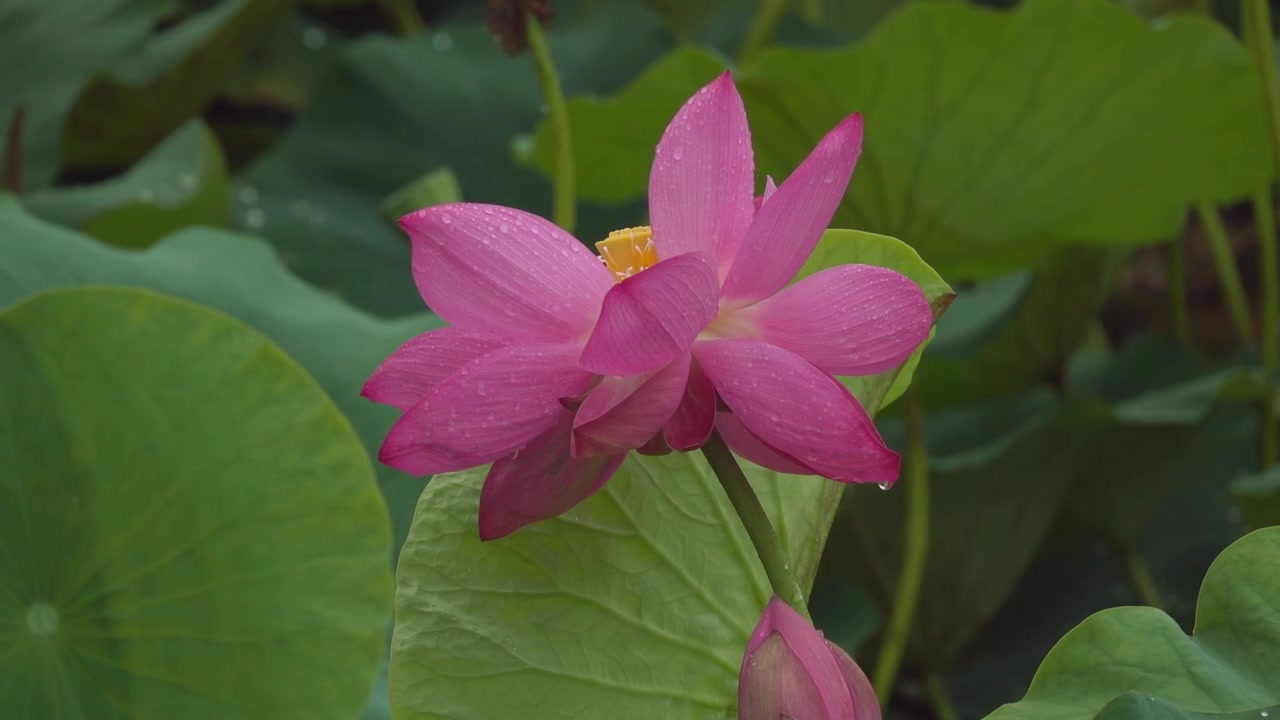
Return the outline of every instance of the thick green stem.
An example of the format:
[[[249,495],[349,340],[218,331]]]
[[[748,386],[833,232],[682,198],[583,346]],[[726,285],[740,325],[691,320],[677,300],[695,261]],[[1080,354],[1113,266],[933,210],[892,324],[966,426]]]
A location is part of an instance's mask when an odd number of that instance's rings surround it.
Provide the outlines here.
[[[1250,345],[1254,340],[1252,318],[1240,274],[1235,262],[1228,237],[1220,215],[1214,206],[1205,202],[1198,202],[1196,206],[1196,211],[1212,254],[1223,296],[1241,340]]]
[[[1148,565],[1143,557],[1135,548],[1127,547],[1120,547],[1119,550],[1123,558],[1126,570],[1132,586],[1140,601],[1145,605],[1158,609],[1162,608],[1161,599]]]
[[[1185,346],[1192,347],[1193,340],[1189,316],[1186,286],[1185,240],[1181,237],[1176,237],[1169,247],[1167,280],[1171,322],[1175,337]]]
[[[415,0],[379,0],[378,4],[388,23],[397,35],[407,37],[419,34],[426,31],[427,27],[418,11]]]
[[[937,673],[931,672],[925,676],[926,689],[936,720],[959,720],[959,715],[952,702],[941,677]]]
[[[761,0],[761,5],[743,41],[738,54],[739,63],[746,63],[771,44],[788,7],[788,0]]]
[[[553,221],[567,232],[572,233],[576,225],[576,180],[570,123],[566,102],[546,38],[538,18],[531,11],[527,16],[527,33],[528,47],[537,72],[547,109],[553,140]]]
[[[930,530],[930,481],[924,423],[925,409],[919,392],[913,385],[905,395],[904,416],[906,427],[905,479],[908,510],[905,528],[902,564],[890,617],[881,646],[874,673],[874,686],[881,705],[886,707],[895,684],[910,636],[927,561]]]
[[[1276,221],[1271,190],[1267,187],[1257,193],[1254,199],[1254,217],[1259,239],[1262,331],[1261,345],[1262,365],[1272,379],[1280,368],[1280,252],[1277,248]],[[1280,169],[1280,80],[1277,76],[1268,0],[1247,0],[1244,10],[1245,37],[1257,68],[1269,117],[1275,166]],[[1262,456],[1264,469],[1280,462],[1277,436],[1280,432],[1275,398],[1267,397],[1262,406]]]
[[[788,555],[755,492],[730,450],[718,432],[714,431],[702,451],[714,473],[718,478],[757,552],[774,593],[806,618],[810,618],[804,595],[791,567]]]

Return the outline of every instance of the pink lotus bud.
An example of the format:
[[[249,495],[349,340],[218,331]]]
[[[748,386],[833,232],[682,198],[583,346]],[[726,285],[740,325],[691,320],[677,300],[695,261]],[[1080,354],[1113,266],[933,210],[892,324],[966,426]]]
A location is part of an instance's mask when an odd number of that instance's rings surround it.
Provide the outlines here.
[[[838,647],[823,638],[821,633],[779,597],[770,600],[748,644],[740,670],[738,720],[881,720],[880,708],[870,682],[854,661]]]

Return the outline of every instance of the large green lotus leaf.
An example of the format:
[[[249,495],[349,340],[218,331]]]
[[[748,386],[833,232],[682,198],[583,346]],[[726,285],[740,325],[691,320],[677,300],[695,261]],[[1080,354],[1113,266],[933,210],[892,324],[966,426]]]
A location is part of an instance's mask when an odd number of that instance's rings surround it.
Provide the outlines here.
[[[298,0],[221,0],[205,10],[147,38],[145,42],[111,68],[93,79],[78,97],[67,119],[62,159],[64,165],[98,167],[127,165],[140,157],[193,116],[199,114],[221,86],[234,73],[262,35],[274,27],[296,5]]]
[[[439,325],[438,318],[424,314],[392,322],[375,318],[303,283],[284,268],[269,246],[255,238],[212,229],[191,229],[172,235],[143,253],[122,251],[29,216],[13,205],[0,204],[0,308],[46,289],[80,285],[119,285],[145,287],[219,309],[268,335],[310,372],[352,422],[366,448],[376,448],[398,414],[392,409],[359,398],[360,387],[375,367],[405,339]],[[414,505],[425,481],[379,464],[378,479],[393,516],[397,551],[408,529]]]
[[[1153,608],[1116,608],[1097,613],[1063,637],[1043,661],[1025,698],[988,716],[990,720],[1083,720],[1096,717],[1102,708],[1120,694],[1137,690],[1178,708],[1197,713],[1254,712],[1256,717],[1266,717],[1280,700],[1280,617],[1280,574],[1272,570],[1280,561],[1280,529],[1270,528],[1254,532],[1227,548],[1208,570],[1201,590],[1193,635],[1189,638],[1172,618]],[[1111,715],[1117,718],[1143,716]]]
[[[0,716],[36,720],[52,718],[238,720],[249,717],[350,720],[363,706],[378,668],[391,604],[388,525],[369,462],[350,426],[311,378],[267,338],[218,312],[149,292],[130,289],[75,289],[44,294],[0,313],[0,364],[7,378],[0,392],[0,647]]]
[[[1231,490],[1235,502],[1246,525],[1253,528],[1280,525],[1280,466],[1274,466],[1266,470],[1237,479],[1232,483]]]
[[[107,243],[127,247],[144,247],[187,225],[225,225],[229,222],[230,186],[221,149],[216,138],[200,120],[193,120],[174,133],[140,162],[123,175],[97,184],[37,191],[21,198],[24,205],[33,214],[69,227],[78,228]]]
[[[853,112],[864,112],[867,138],[857,172],[833,225],[866,229],[905,239],[949,279],[991,277],[1043,258],[1056,244],[1129,244],[1161,240],[1180,228],[1187,203],[1197,199],[1229,200],[1247,194],[1271,177],[1271,159],[1255,149],[1265,142],[1265,120],[1253,69],[1243,48],[1224,28],[1204,18],[1180,16],[1154,30],[1108,0],[1029,0],[1010,13],[994,12],[963,3],[914,3],[889,18],[861,44],[834,50],[775,48],[736,74],[750,117],[758,170],[782,180],[840,119]],[[645,94],[653,103],[644,109],[624,95],[599,104],[579,103],[573,116],[578,154],[617,157],[610,182],[579,185],[583,198],[606,201],[644,196],[651,153],[664,125],[637,117],[669,118],[685,99],[672,92]],[[700,79],[687,76],[694,64],[671,62],[646,75],[641,89],[711,80],[714,70],[702,66]],[[630,141],[630,157],[603,145],[616,137],[600,125],[621,125],[644,131]],[[536,149],[545,173],[548,150]]]
[[[674,454],[663,457],[631,456],[600,493],[559,518],[539,523],[498,541],[480,543],[475,523],[484,468],[436,477],[423,493],[398,568],[397,618],[391,664],[391,706],[396,718],[485,719],[517,715],[531,720],[590,717],[631,718],[671,717],[721,719],[732,715],[741,652],[769,594],[767,581],[744,530],[711,472],[698,454]],[[843,486],[820,478],[783,475],[748,464],[746,468],[788,551],[801,585],[811,587]],[[891,238],[832,230],[827,239],[858,248],[848,259],[899,269],[924,287],[934,303],[951,291],[908,247]],[[884,381],[864,383],[853,391],[872,415],[886,403],[895,371]]]
[[[783,177],[840,118],[856,110],[865,114],[867,141],[859,169],[834,224],[882,232],[906,239],[949,278],[989,277],[1044,257],[1055,245],[1085,243],[1124,245],[1162,240],[1180,229],[1187,204],[1198,199],[1225,201],[1248,194],[1272,176],[1271,158],[1256,151],[1266,129],[1256,78],[1245,49],[1221,26],[1201,16],[1176,16],[1154,29],[1108,0],[1028,0],[1009,13],[993,12],[962,3],[917,3],[886,20],[862,45],[835,51],[778,49],[743,70],[740,85],[750,113],[760,169]]]
[[[93,74],[129,55],[143,43],[154,23],[171,4],[168,0],[97,0],[88,3],[77,0],[8,0],[0,4],[0,27],[5,28],[5,40],[0,45],[0,67],[4,68],[0,83],[0,125],[7,128],[16,107],[23,106],[27,112],[23,148],[23,181],[29,189],[47,186],[57,171],[64,119],[78,94]]]
[[[451,167],[467,200],[510,205],[548,216],[552,191],[543,177],[514,165],[509,140],[535,125],[543,102],[529,57],[506,57],[483,27],[448,28],[412,39],[369,38],[355,43],[316,91],[307,113],[245,176],[237,218],[243,226],[266,236],[279,248],[288,265],[311,282],[339,293],[356,305],[388,316],[421,310],[421,301],[410,277],[408,238],[385,220],[379,207],[388,196],[434,168]],[[658,19],[641,8],[620,7],[583,24],[549,32],[549,40],[566,92],[613,91],[673,43]],[[578,236],[589,240],[635,221],[634,212],[602,212],[582,207]]]

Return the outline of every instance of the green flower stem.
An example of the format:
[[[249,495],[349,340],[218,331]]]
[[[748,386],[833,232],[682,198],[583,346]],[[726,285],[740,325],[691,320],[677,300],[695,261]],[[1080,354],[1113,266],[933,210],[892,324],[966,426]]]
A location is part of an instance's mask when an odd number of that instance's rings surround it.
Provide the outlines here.
[[[1239,271],[1236,265],[1224,225],[1216,208],[1211,203],[1199,202],[1196,206],[1196,211],[1211,251],[1223,294],[1240,338],[1243,342],[1251,344],[1254,340],[1252,318]]]
[[[738,57],[739,63],[745,63],[753,58],[771,44],[788,6],[788,0],[761,0],[761,5],[750,26],[739,50]]]
[[[405,37],[413,36],[426,31],[427,27],[418,11],[415,0],[378,0],[378,5],[390,25],[397,35]]]
[[[715,475],[719,480],[748,534],[761,561],[774,593],[806,618],[810,617],[804,595],[791,567],[788,555],[755,492],[730,450],[718,432],[713,431],[702,451]]]
[[[913,384],[906,392],[904,410],[906,438],[905,479],[908,510],[902,563],[893,605],[876,664],[873,683],[881,706],[887,706],[907,647],[925,571],[930,537],[930,479],[924,427],[925,408],[919,392]]]
[[[1280,253],[1277,249],[1276,221],[1270,186],[1261,190],[1254,198],[1254,216],[1259,238],[1261,271],[1262,363],[1269,377],[1273,377],[1280,368]],[[1268,0],[1247,0],[1244,8],[1245,38],[1257,67],[1272,130],[1272,149],[1276,162],[1276,167],[1280,167],[1280,81],[1277,77]],[[1269,397],[1263,402],[1262,443],[1263,469],[1279,463],[1277,444],[1278,425],[1276,401]]]
[[[1161,599],[1148,565],[1142,555],[1136,548],[1128,547],[1119,547],[1131,584],[1140,601],[1147,606],[1158,609],[1162,609]]]
[[[1189,317],[1186,287],[1186,275],[1185,244],[1183,238],[1177,237],[1169,246],[1167,281],[1170,306],[1171,323],[1175,336],[1182,345],[1192,347],[1193,339]]]
[[[926,690],[937,720],[959,720],[959,715],[953,704],[941,678],[936,672],[930,672],[925,676]]]
[[[528,48],[534,63],[547,107],[553,140],[553,221],[567,232],[573,233],[576,225],[576,204],[575,171],[570,123],[566,102],[560,82],[541,23],[531,11],[526,16]]]

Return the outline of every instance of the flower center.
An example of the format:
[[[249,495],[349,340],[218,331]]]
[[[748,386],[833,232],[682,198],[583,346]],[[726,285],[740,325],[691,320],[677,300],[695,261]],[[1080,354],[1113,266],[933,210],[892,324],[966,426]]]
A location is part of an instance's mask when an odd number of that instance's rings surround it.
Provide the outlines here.
[[[652,239],[652,229],[646,226],[617,230],[610,233],[607,238],[595,244],[600,253],[600,259],[620,282],[639,272],[655,265],[658,261],[657,251]]]

